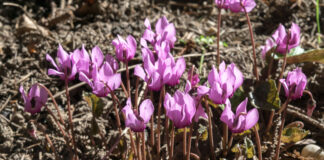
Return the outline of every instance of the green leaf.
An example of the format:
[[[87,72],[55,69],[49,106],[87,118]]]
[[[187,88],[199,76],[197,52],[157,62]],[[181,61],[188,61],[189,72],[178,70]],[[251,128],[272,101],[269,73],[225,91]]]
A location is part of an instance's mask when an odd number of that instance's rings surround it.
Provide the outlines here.
[[[237,107],[246,97],[243,89],[242,86],[240,87],[235,91],[233,96],[230,100],[232,108],[234,109],[231,109],[235,111]]]
[[[205,36],[201,35],[198,39],[197,37],[195,41],[197,41],[195,42],[201,45],[209,45],[214,43],[214,42],[215,37],[213,36]]]
[[[304,51],[298,47],[296,47],[295,50],[293,48],[292,50],[287,56],[287,63],[290,64],[298,63],[309,62],[315,62],[324,64],[324,49],[319,49]],[[284,57],[282,56],[277,56],[279,57],[274,57],[278,59],[279,59]]]
[[[265,110],[271,110],[278,109],[281,107],[281,103],[277,89],[276,85],[275,80],[271,79],[270,80],[261,82],[256,86],[254,91],[249,93],[249,97],[251,98],[251,103],[254,107],[259,108]]]
[[[285,127],[282,133],[282,136],[281,141],[285,143],[289,143],[294,142],[294,143],[299,141],[306,137],[308,135],[309,131],[304,130],[303,128],[292,126],[289,126]]]
[[[245,151],[247,158],[253,158],[253,156],[254,156],[256,152],[255,151],[254,145],[251,139],[250,139],[246,137],[245,136],[244,143]]]
[[[294,48],[290,50],[290,51],[287,56],[288,57],[290,57],[300,55],[304,53],[305,51],[304,49],[299,46],[298,46]],[[274,59],[279,59],[284,58],[284,55],[280,53],[275,53]]]
[[[89,95],[85,94],[83,97],[84,99],[92,109],[93,116],[97,118],[101,115],[103,111],[104,103],[102,99],[93,94]]]

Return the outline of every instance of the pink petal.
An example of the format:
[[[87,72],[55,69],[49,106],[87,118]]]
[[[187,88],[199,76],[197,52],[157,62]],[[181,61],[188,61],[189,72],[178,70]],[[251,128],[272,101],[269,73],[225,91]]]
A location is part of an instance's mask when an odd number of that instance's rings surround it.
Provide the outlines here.
[[[98,46],[94,46],[96,47],[92,48],[91,56],[92,62],[94,65],[98,67],[102,65],[101,64],[103,63],[104,58],[103,54],[101,50]]]
[[[226,103],[226,105],[221,115],[220,120],[226,124],[227,124],[229,128],[233,128],[233,125],[235,116],[231,109],[231,105],[229,100],[227,98],[225,105]]]
[[[286,79],[282,79],[278,80],[280,81],[285,91],[286,97],[290,97],[289,96],[290,92],[289,94],[289,89],[287,84],[285,80]]]
[[[185,89],[185,93],[188,93],[191,89],[192,88],[191,85],[190,81],[187,80],[186,83]]]
[[[134,71],[134,75],[135,75],[139,77],[143,80],[145,81],[146,79],[146,74],[144,70],[140,65],[136,65]]]
[[[139,108],[140,112],[140,116],[144,121],[145,124],[148,123],[154,111],[154,107],[153,104],[150,99],[145,99],[147,100],[144,100],[141,104]]]
[[[255,108],[254,108],[248,112],[246,116],[246,119],[245,130],[247,130],[251,128],[258,122],[259,118],[259,114],[257,109]]]
[[[241,114],[239,113],[247,113],[247,110],[246,109],[248,100],[246,97],[245,100],[241,102],[238,106],[236,110],[236,116],[235,114],[236,118]]]
[[[203,118],[207,119],[208,117],[205,111],[204,110],[204,109],[201,104],[199,104],[194,117],[194,121],[197,122],[198,122],[199,118],[199,117],[203,117]]]
[[[48,54],[46,54],[46,60],[50,62],[56,69],[57,70],[59,70],[55,62],[52,57]]]

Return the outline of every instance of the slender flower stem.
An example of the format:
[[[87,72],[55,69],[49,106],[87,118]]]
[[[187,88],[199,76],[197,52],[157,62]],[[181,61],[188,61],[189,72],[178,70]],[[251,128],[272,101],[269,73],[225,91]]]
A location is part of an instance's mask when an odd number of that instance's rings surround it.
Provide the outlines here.
[[[170,150],[171,147],[170,144],[169,129],[169,119],[166,115],[165,120],[165,138],[167,142],[167,150],[169,154],[170,152],[171,148]]]
[[[119,134],[119,136],[115,142],[112,146],[108,151],[103,159],[106,160],[104,159],[108,159],[107,158],[110,154],[120,142],[121,138],[123,138],[123,137],[129,129],[127,127],[120,136]]]
[[[243,5],[242,0],[241,1],[241,5],[244,10],[244,11],[247,21],[249,28],[249,29],[251,40],[253,52],[254,69],[254,73],[256,77],[256,80],[259,81],[259,77],[257,67],[256,55],[255,46],[253,32],[251,22],[247,11],[246,10],[245,6]]]
[[[52,100],[57,111],[57,113],[59,117],[61,124],[65,125],[63,124],[65,124],[61,115],[60,111],[58,107],[58,105],[54,97],[53,96],[53,95],[49,89],[42,84],[41,83],[37,83],[40,87],[44,88],[50,96]]]
[[[45,137],[51,148],[53,153],[54,153],[55,157],[56,160],[59,160],[59,158],[57,154],[56,150],[51,140],[48,135],[44,132]]]
[[[227,154],[228,153],[232,145],[233,140],[234,138],[234,134],[232,133],[230,138],[228,142],[227,148],[226,152],[227,150]]]
[[[141,134],[142,142],[142,159],[145,160],[146,160],[146,156],[145,151],[146,150],[145,147],[146,149],[145,144],[145,132],[144,130]]]
[[[115,102],[117,102],[117,98],[114,93],[109,86],[105,83],[106,88],[108,88],[110,94],[111,94],[113,101],[113,107],[116,115],[117,125],[119,132],[120,136],[122,132],[122,131],[120,119],[119,112],[117,107],[117,103]]]
[[[183,143],[183,159],[187,158],[186,157],[187,146],[186,148],[187,144],[187,128],[186,127],[182,128],[184,129],[183,132],[183,141],[182,139]]]
[[[76,148],[75,141],[74,128],[73,126],[72,115],[70,101],[70,97],[68,87],[68,82],[67,71],[65,71],[65,83],[66,95],[68,108],[68,112],[69,120],[70,128],[72,136],[72,146],[73,144],[75,155],[77,151]]]
[[[216,160],[215,154],[214,151],[213,133],[212,128],[212,116],[211,118],[212,114],[211,111],[208,105],[207,99],[205,97],[205,107],[207,111],[208,117],[208,127],[209,135],[208,133],[209,139],[210,149],[212,160]]]
[[[227,124],[224,123],[222,124],[223,128],[223,140],[222,144],[223,148],[223,156],[225,156],[226,158],[227,154],[227,150],[228,146],[227,148],[228,138],[228,128]]]
[[[134,107],[138,112],[138,99],[139,85],[139,77],[136,78],[135,94],[135,101],[134,104],[135,102]]]
[[[129,98],[131,94],[130,91],[130,83],[129,72],[128,61],[126,61],[126,71],[127,85],[127,90],[128,96]]]
[[[255,138],[257,143],[258,155],[258,159],[261,160],[262,160],[262,156],[261,143],[258,131],[256,127],[256,125],[254,126]]]
[[[189,160],[190,160],[191,145],[191,140],[193,128],[193,123],[192,125],[191,123],[190,128],[188,139],[188,146],[187,155],[186,159]]]
[[[155,143],[154,142],[155,137],[154,136],[154,113],[153,113],[150,120],[150,125],[151,129],[150,136],[150,143],[152,147],[153,147]],[[152,103],[154,102],[153,91],[150,91],[150,96]]]
[[[217,64],[219,67],[220,61],[220,34],[221,18],[221,6],[219,6],[218,9],[218,15],[217,30]]]
[[[58,126],[62,134],[65,139],[67,145],[70,147],[69,144],[68,140],[65,138],[69,138],[67,139],[71,138],[70,135],[67,137],[65,136],[67,136],[61,125],[56,118],[51,110],[46,106],[47,107],[45,107],[50,114],[51,115]]]
[[[160,125],[161,121],[161,117],[160,119],[161,114],[161,110],[162,104],[163,99],[165,90],[165,87],[164,84],[160,93],[160,96],[158,106],[158,119],[157,124],[158,122],[157,127],[157,152],[159,160],[160,158],[160,139],[161,123]]]
[[[137,147],[136,145],[138,156],[138,160],[142,160],[142,157],[140,143],[140,138],[141,140],[139,133],[135,133],[136,135],[136,139]]]
[[[174,135],[175,129],[175,128],[173,124],[172,123],[171,136],[171,141],[170,139],[171,143],[170,152],[169,154],[170,160],[173,160],[173,156],[174,144],[174,137],[175,133]]]
[[[136,158],[137,156],[138,158],[138,152],[137,152],[135,143],[133,137],[132,132],[133,131],[129,130],[128,131],[130,137],[131,143],[131,147],[133,152]],[[124,119],[125,119],[125,115],[123,114],[124,115]]]
[[[281,115],[281,124],[279,130],[279,134],[278,136],[276,149],[275,156],[275,160],[278,160],[279,159],[280,149],[281,139],[282,131],[284,127],[285,120],[287,108],[286,106],[287,106],[291,99],[289,98],[288,97],[282,107],[286,109],[283,110],[283,113]]]
[[[121,86],[125,95],[125,97],[129,97],[129,96],[125,87],[124,83],[121,81]]]

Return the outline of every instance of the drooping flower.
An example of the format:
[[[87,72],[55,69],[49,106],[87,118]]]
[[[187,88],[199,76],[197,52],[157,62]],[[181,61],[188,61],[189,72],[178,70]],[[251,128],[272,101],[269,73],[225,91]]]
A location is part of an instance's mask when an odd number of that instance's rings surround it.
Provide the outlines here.
[[[245,7],[246,12],[248,12],[252,11],[252,10],[256,5],[255,1],[253,0],[230,0],[229,3],[229,8],[231,11],[235,13],[240,12],[245,12],[244,9]]]
[[[72,54],[71,55],[72,63],[76,65],[77,71],[78,72],[82,72],[89,77],[91,77],[91,60],[89,55],[87,51],[86,50],[84,45],[82,45],[82,47],[83,48],[74,50]]]
[[[248,113],[246,108],[248,100],[247,98],[239,104],[236,110],[235,116],[231,109],[231,104],[229,100],[227,99],[225,103],[226,106],[225,106],[224,110],[221,115],[220,120],[226,124],[227,124],[229,129],[234,133],[240,133],[251,128],[258,122],[259,116],[258,110],[255,108],[251,109]]]
[[[234,63],[231,64],[226,67],[224,62],[222,62],[219,67],[219,72],[213,65],[212,71],[210,72],[208,76],[208,81],[210,86],[210,90],[208,87],[204,86],[199,86],[198,89],[198,95],[201,96],[207,94],[212,101],[217,104],[224,104],[226,100],[227,99],[232,97],[237,88],[238,88],[242,85],[243,81],[243,75],[235,65]]]
[[[262,58],[265,59],[266,57],[266,53],[271,49],[276,46],[275,42],[271,39],[273,38],[269,38],[266,40],[266,44],[263,46],[261,46],[262,51],[261,52]]]
[[[168,44],[170,48],[173,48],[176,41],[176,31],[173,23],[169,23],[166,17],[164,16],[157,21],[155,28],[156,32],[152,31],[151,27],[150,22],[147,18],[144,23],[144,24],[146,27],[146,29],[142,37],[143,39],[149,42],[155,47],[155,45],[161,46],[161,44],[164,40]],[[142,41],[141,39],[141,44],[143,45]]]
[[[143,66],[138,65],[135,67],[134,74],[144,80],[148,85],[149,89],[157,91],[161,89],[161,87],[165,84],[173,86],[179,83],[179,80],[185,70],[185,61],[183,57],[178,59],[175,63],[175,61],[173,57],[169,52],[168,55],[165,59],[158,58],[156,61],[152,51],[147,48],[142,48]]]
[[[133,36],[129,35],[126,39],[126,42],[121,36],[117,35],[118,38],[114,39],[112,42],[116,49],[116,56],[118,60],[124,62],[124,63],[134,58],[136,51],[137,44],[136,41]]]
[[[108,54],[107,55],[104,62],[104,60],[103,55],[99,47],[94,47],[92,50],[92,66],[91,77],[88,76],[82,72],[79,73],[79,77],[80,81],[84,81],[85,82],[92,88],[93,93],[99,97],[103,97],[107,96],[111,89],[111,91],[112,91],[120,87],[121,81],[121,77],[120,73],[116,73],[116,72],[118,68],[118,64],[117,62],[113,57]]]
[[[197,85],[200,81],[199,76],[200,75],[194,72],[194,68],[191,68],[188,72],[188,79],[193,87]]]
[[[166,116],[174,123],[175,127],[179,128],[183,128],[191,124],[193,118],[196,114],[196,103],[195,99],[191,96],[189,95],[188,91],[189,91],[191,87],[190,86],[186,86],[186,92],[184,92],[177,90],[174,95],[174,97],[173,97],[168,93],[166,93],[164,101],[164,106],[166,110]],[[197,113],[197,117],[202,116],[203,116],[203,114],[200,109],[198,115]],[[187,85],[191,85],[189,81],[187,81]],[[196,121],[199,118],[195,118]]]
[[[296,68],[296,69],[288,73],[287,78],[285,79],[280,79],[280,81],[285,91],[286,96],[287,98],[291,98],[292,100],[300,98],[303,94],[303,92],[305,89],[307,82],[307,78],[300,68]]]
[[[65,79],[65,75],[68,79],[68,80],[72,80],[74,79],[77,72],[77,69],[76,64],[73,63],[72,58],[72,54],[70,55],[64,50],[60,44],[59,45],[57,53],[58,61],[58,65],[57,65],[52,57],[48,54],[46,54],[46,60],[50,62],[55,68],[56,69],[49,69],[48,71],[48,75],[54,75],[58,76],[63,80]]]
[[[126,119],[125,123],[126,127],[130,127],[132,131],[137,132],[143,132],[146,127],[146,125],[149,121],[154,111],[154,108],[153,104],[150,99],[147,99],[142,102],[139,108],[139,114],[136,110],[134,113],[134,110],[132,108],[131,100],[132,99],[128,98],[126,106],[122,109],[122,111],[125,115]]]
[[[25,111],[29,112],[32,114],[34,114],[40,112],[42,107],[45,105],[48,97],[48,94],[46,90],[36,84],[34,84],[30,89],[30,90],[28,93],[28,95],[25,94],[23,86],[22,87],[21,85],[19,90],[21,94],[24,101],[24,105]]]
[[[300,42],[300,29],[298,25],[294,23],[292,23],[291,27],[288,33],[288,35],[285,28],[281,23],[279,26],[272,36],[274,39],[277,45],[276,52],[283,54],[289,53],[290,49],[294,48],[298,46]],[[288,45],[288,52],[286,51],[287,47]]]
[[[221,7],[219,8],[228,9],[229,8],[229,4],[230,0],[216,0],[214,1],[218,8]]]

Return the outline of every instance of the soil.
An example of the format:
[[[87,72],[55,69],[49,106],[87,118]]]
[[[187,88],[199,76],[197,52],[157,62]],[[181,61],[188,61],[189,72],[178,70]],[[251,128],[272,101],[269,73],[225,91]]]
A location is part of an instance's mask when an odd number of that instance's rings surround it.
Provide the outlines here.
[[[177,42],[172,52],[174,56],[201,54],[202,50],[200,45],[195,43],[195,39],[201,36],[216,36],[218,11],[211,0],[183,0],[153,1],[139,0],[135,1],[119,0],[78,0],[74,1],[56,0],[16,0],[5,3],[0,3],[0,132],[0,159],[55,159],[55,155],[46,141],[44,133],[48,135],[52,141],[60,159],[69,159],[71,155],[62,135],[53,119],[44,107],[41,113],[32,115],[24,111],[24,103],[18,90],[21,84],[26,89],[36,82],[44,84],[55,95],[64,120],[68,121],[67,115],[66,98],[64,91],[64,82],[58,78],[47,75],[47,69],[52,67],[50,63],[46,61],[46,53],[56,57],[57,46],[61,43],[65,50],[71,52],[84,44],[89,52],[93,46],[99,46],[104,53],[114,55],[114,47],[110,42],[119,35],[125,37],[131,33],[139,43],[135,59],[131,61],[130,66],[141,63],[139,40],[145,28],[144,23],[145,18],[149,19],[152,25],[162,16],[166,16],[170,22],[174,23],[177,31]],[[315,5],[314,1],[292,0],[264,0],[256,2],[258,6],[249,13],[253,27],[259,70],[265,68],[266,64],[261,57],[261,46],[277,27],[281,23],[287,27],[293,22],[298,24],[301,29],[301,46],[306,50],[324,47],[324,43],[318,44]],[[103,98],[105,105],[102,116],[97,119],[98,124],[107,145],[103,143],[102,137],[97,134],[92,136],[91,132],[92,112],[82,95],[91,92],[90,88],[85,85],[81,85],[70,92],[78,153],[80,159],[103,159],[107,151],[118,139],[118,131],[112,105],[111,97]],[[221,59],[228,63],[234,62],[243,73],[245,78],[244,85],[249,86],[254,83],[252,49],[248,26],[244,14],[236,14],[222,10],[221,40],[229,45],[220,47]],[[301,67],[308,79],[307,89],[313,92],[317,105],[312,118],[324,124],[324,65],[316,63],[301,63],[288,65],[284,75],[296,67]],[[206,77],[211,67],[216,64],[216,43],[206,46],[206,53],[212,53],[205,57],[202,76]],[[217,156],[221,156],[221,126],[218,120],[221,110],[213,109],[214,121],[214,139]],[[310,123],[305,122],[305,128],[311,132],[306,138],[314,140],[319,146],[324,147],[323,130],[315,127]],[[201,159],[208,159],[209,151],[208,141],[199,141],[199,146],[192,145],[192,152],[199,155]],[[294,145],[281,153],[282,159],[297,159],[303,145]],[[263,146],[265,159],[271,159],[273,152],[272,148],[275,144],[270,137],[261,134],[264,141]],[[110,155],[108,159],[123,159],[129,144],[129,138],[126,134],[127,145],[119,145]],[[305,115],[307,96],[303,96],[302,99],[292,104]],[[187,69],[193,65],[199,66],[200,56],[186,58]],[[182,137],[175,137],[175,155],[181,154]],[[261,132],[265,127],[269,111],[264,113],[260,124]],[[121,89],[115,92],[124,105],[126,100]],[[272,75],[274,79],[278,79],[282,61],[278,61],[277,73]],[[51,100],[46,103],[49,109],[57,113]],[[286,123],[298,121],[299,117],[289,116]],[[32,137],[29,132],[32,127],[37,128],[36,137]],[[321,30],[324,31],[324,16],[320,16]],[[76,80],[70,82],[69,86],[79,85],[80,81]],[[324,14],[324,1],[321,1],[320,11]],[[279,122],[278,115],[275,115],[275,127]],[[131,84],[136,84],[136,78],[131,77]],[[207,121],[200,120],[200,124],[207,126]],[[161,154],[166,155],[166,147],[162,148]],[[186,73],[182,77],[181,81],[185,83]],[[233,153],[228,158],[235,158]],[[34,121],[38,124],[33,127]],[[170,93],[175,89],[169,89]],[[157,91],[154,95],[160,95]],[[121,64],[120,68],[126,67]],[[126,77],[124,71],[122,75]]]

